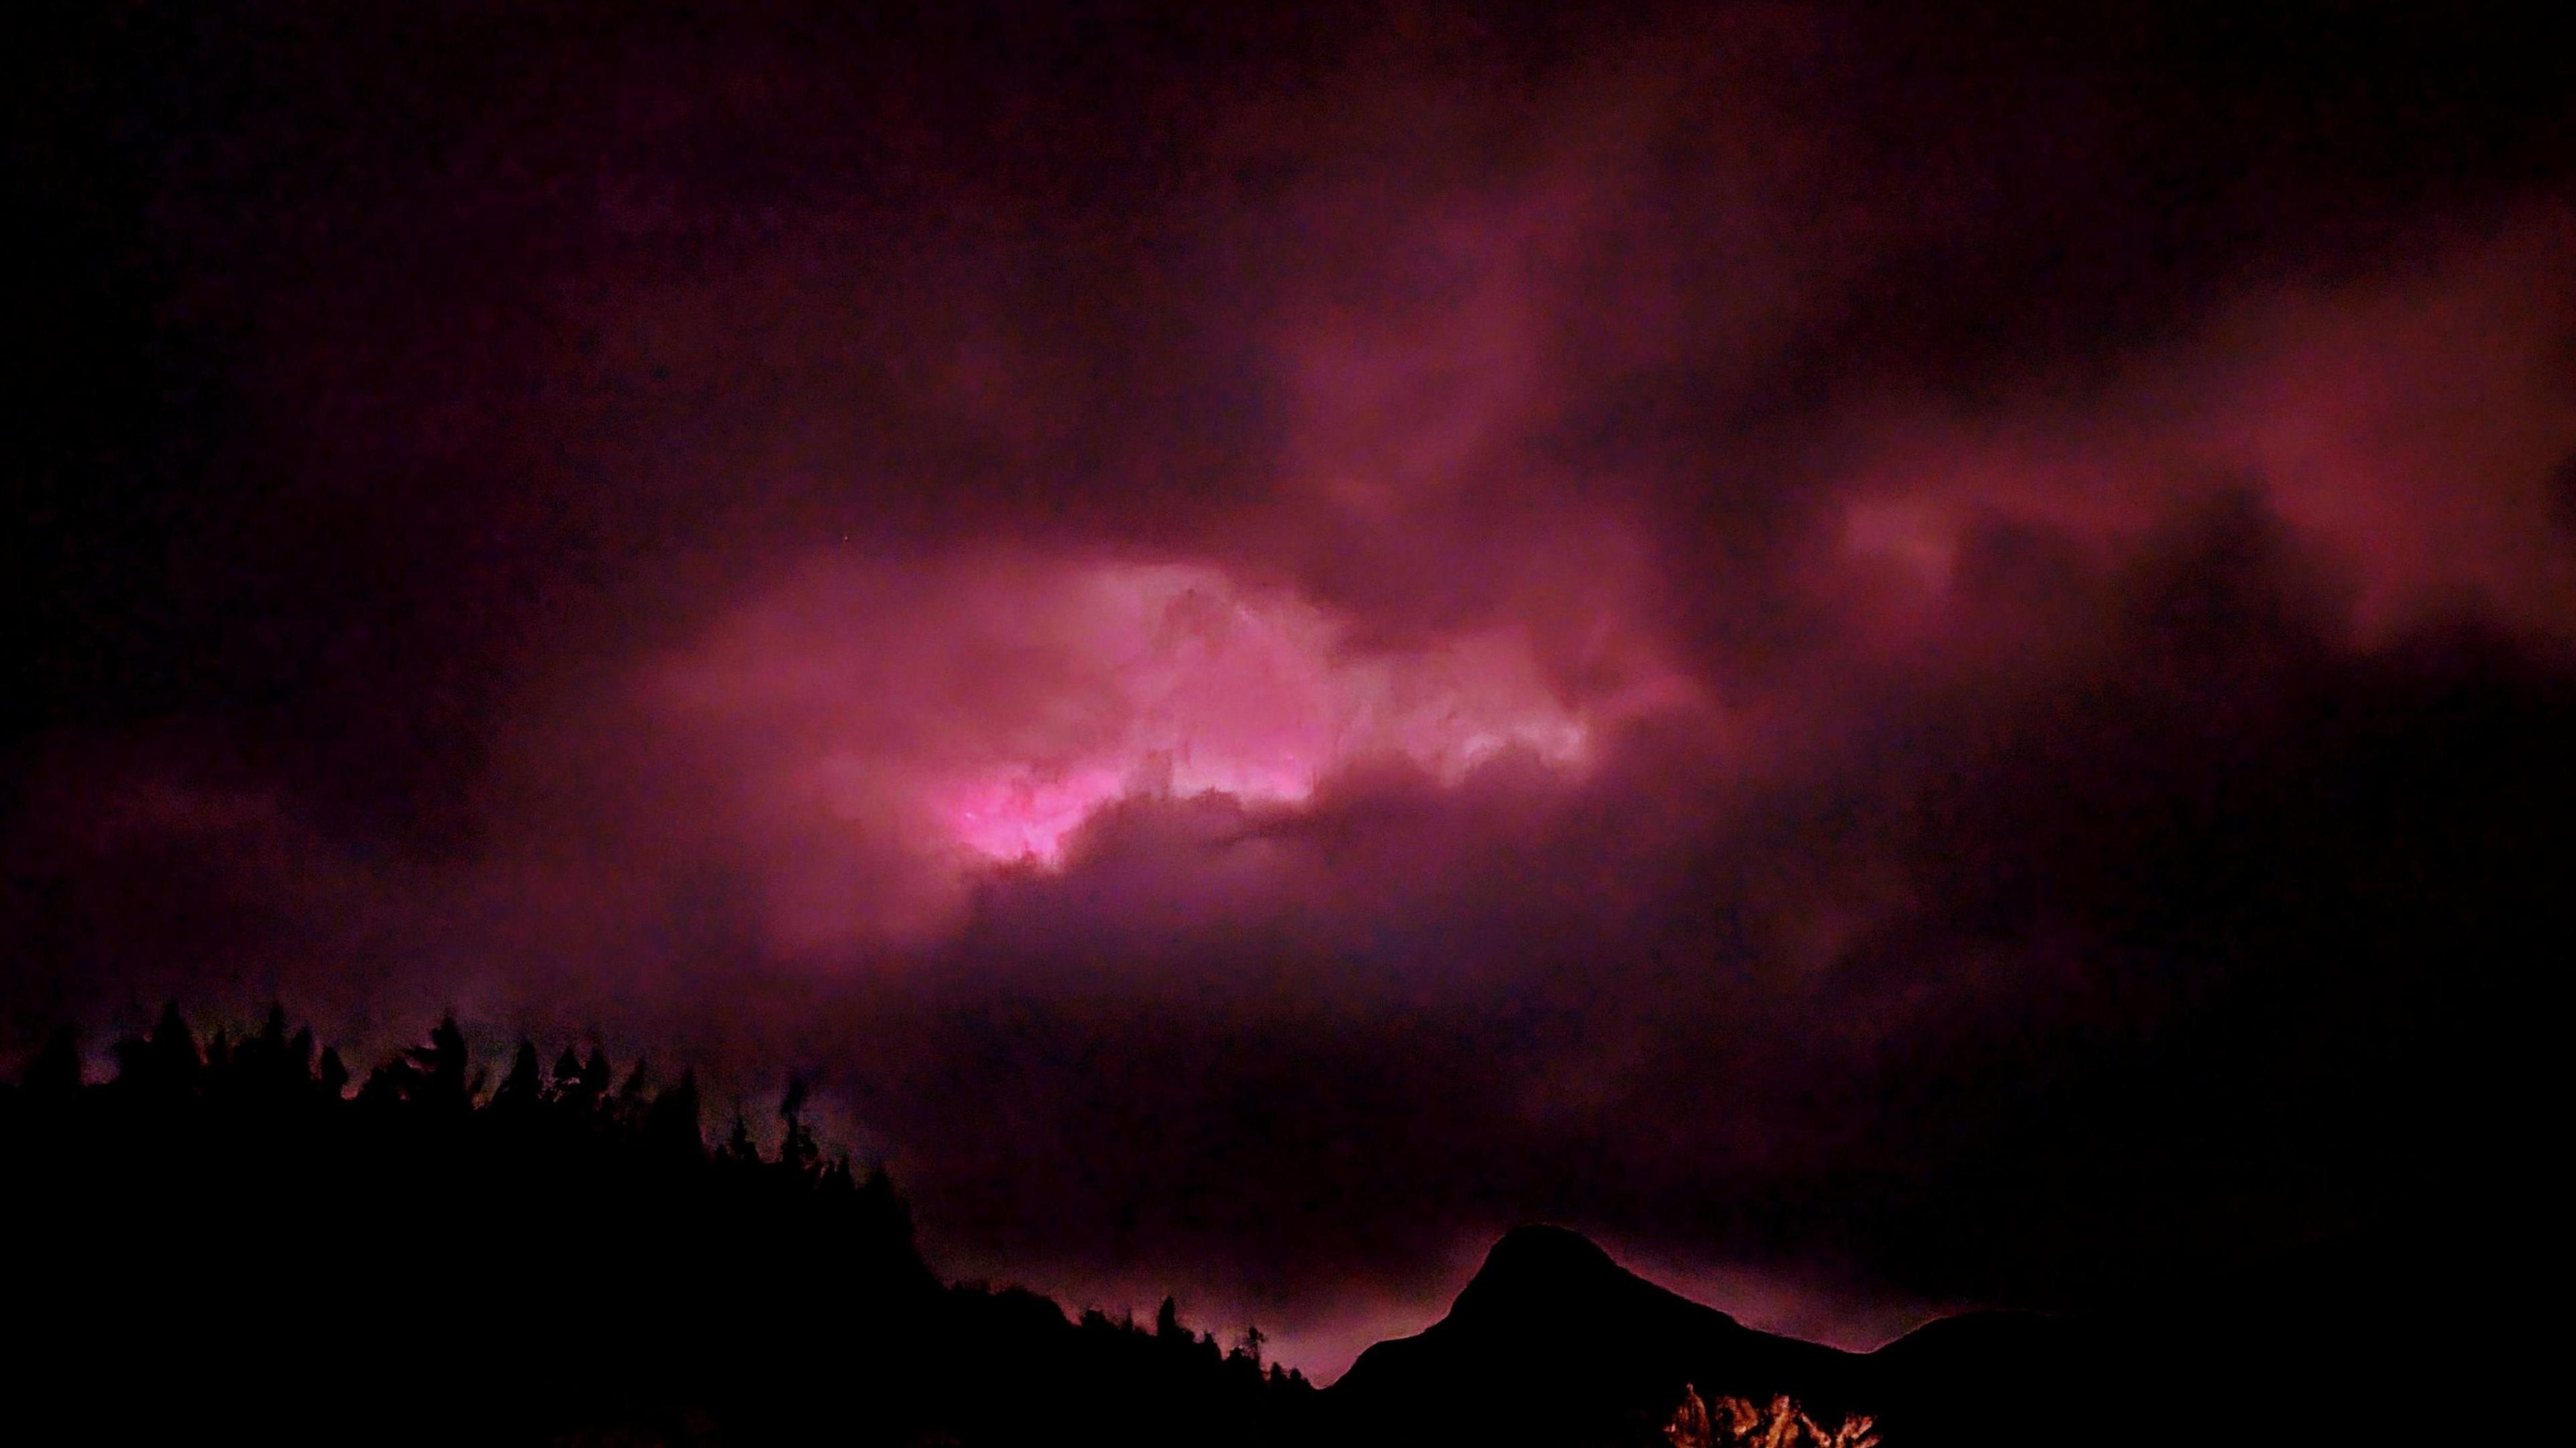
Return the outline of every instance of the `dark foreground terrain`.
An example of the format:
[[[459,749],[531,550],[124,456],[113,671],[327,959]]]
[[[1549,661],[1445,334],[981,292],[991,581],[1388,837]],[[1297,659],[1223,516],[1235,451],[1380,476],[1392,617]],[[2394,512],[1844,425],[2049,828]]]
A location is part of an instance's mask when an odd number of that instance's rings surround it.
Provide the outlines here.
[[[118,1442],[217,1436],[284,1442],[1036,1444],[1477,1444],[1943,1448],[1948,1445],[2467,1441],[2480,1419],[2512,1412],[2501,1348],[2392,1307],[2406,1292],[2331,1264],[2246,1286],[2245,1305],[2192,1318],[2146,1310],[2107,1321],[1986,1313],[1945,1319],[1867,1355],[1760,1333],[1632,1275],[1575,1232],[1531,1226],[1505,1236],[1441,1323],[1371,1349],[1329,1390],[1181,1325],[1168,1302],[1151,1326],[1064,1311],[1034,1293],[943,1284],[916,1251],[908,1210],[884,1176],[821,1157],[790,1088],[781,1147],[764,1154],[740,1122],[710,1151],[695,1084],[565,1052],[548,1071],[526,1045],[493,1085],[450,1023],[361,1082],[277,1012],[255,1033],[200,1044],[175,1010],[148,1037],[119,1043],[114,1080],[87,1084],[67,1034],[0,1101],[15,1346],[5,1349],[9,1441]]]
[[[121,1044],[114,1081],[84,1086],[65,1037],[0,1105],[12,1210],[10,1413],[40,1441],[143,1442],[178,1435],[309,1442],[926,1443],[1301,1441],[1317,1396],[1302,1379],[1184,1330],[1168,1311],[1152,1326],[1067,1316],[1035,1294],[943,1285],[916,1252],[908,1211],[884,1176],[822,1159],[789,1093],[783,1145],[764,1155],[740,1125],[713,1151],[703,1144],[697,1086],[566,1054],[549,1073],[525,1046],[495,1086],[479,1078],[453,1025],[360,1083],[277,1014],[250,1037],[198,1046],[175,1011],[146,1039]]]

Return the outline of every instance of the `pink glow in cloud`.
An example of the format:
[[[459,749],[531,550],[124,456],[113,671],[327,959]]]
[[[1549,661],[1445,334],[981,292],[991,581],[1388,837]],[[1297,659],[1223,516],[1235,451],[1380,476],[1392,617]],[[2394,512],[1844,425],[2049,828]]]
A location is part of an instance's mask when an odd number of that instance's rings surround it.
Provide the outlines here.
[[[1294,812],[1342,773],[1391,767],[1449,786],[1509,757],[1573,782],[1595,762],[1602,733],[1688,698],[1688,689],[1644,659],[1625,664],[1617,689],[1570,687],[1544,667],[1528,631],[1507,621],[1396,646],[1361,646],[1336,614],[1287,586],[1249,584],[1214,564],[989,557],[922,567],[822,566],[744,606],[660,673],[659,706],[685,725],[709,729],[745,828],[760,833],[823,827],[911,861],[904,872],[953,902],[959,882],[987,863],[1064,866],[1090,820],[1120,801],[1221,797],[1253,812]],[[830,897],[831,850],[800,852],[798,897]],[[884,873],[851,869],[836,889],[856,897],[887,889]],[[789,932],[810,941],[844,933],[828,925]]]

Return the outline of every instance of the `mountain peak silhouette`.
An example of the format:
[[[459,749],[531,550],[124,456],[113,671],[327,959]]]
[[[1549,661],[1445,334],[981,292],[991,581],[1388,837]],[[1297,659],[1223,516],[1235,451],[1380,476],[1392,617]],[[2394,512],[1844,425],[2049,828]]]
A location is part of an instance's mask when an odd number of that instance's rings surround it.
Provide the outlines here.
[[[1579,1232],[1555,1225],[1533,1224],[1512,1229],[1489,1250],[1485,1262],[1455,1300],[1447,1322],[1455,1332],[1481,1336],[1490,1331],[1519,1333],[1535,1329],[1552,1338],[1587,1321],[1645,1319],[1668,1322],[1678,1314],[1700,1329],[1736,1325],[1727,1315],[1679,1297],[1621,1267],[1605,1250]]]
[[[1467,1291],[1474,1292],[1480,1285],[1490,1290],[1561,1287],[1632,1277],[1612,1260],[1607,1252],[1577,1231],[1553,1225],[1533,1224],[1514,1228],[1496,1242]]]
[[[1851,1402],[1856,1359],[1832,1349],[1762,1333],[1628,1271],[1589,1238],[1563,1227],[1536,1225],[1517,1228],[1498,1241],[1444,1318],[1416,1336],[1378,1343],[1364,1353],[1327,1395],[1371,1441],[1468,1441],[1554,1443],[1653,1441],[1686,1387],[1768,1396],[1779,1391],[1828,1407]]]
[[[1686,1392],[1712,1403],[1728,1398],[1759,1405],[1786,1398],[1824,1424],[1865,1415],[1891,1448],[2033,1448],[2065,1442],[2068,1424],[2082,1421],[2086,1443],[2149,1441],[2120,1423],[2079,1415],[2077,1407],[2116,1400],[2106,1348],[2052,1320],[2023,1314],[1982,1313],[1936,1322],[1873,1353],[1857,1354],[1758,1330],[1636,1275],[1578,1231],[1532,1224],[1505,1233],[1441,1319],[1415,1335],[1374,1344],[1323,1397],[1341,1439],[1365,1446],[1449,1442],[1558,1448],[1570,1444],[1658,1445]]]

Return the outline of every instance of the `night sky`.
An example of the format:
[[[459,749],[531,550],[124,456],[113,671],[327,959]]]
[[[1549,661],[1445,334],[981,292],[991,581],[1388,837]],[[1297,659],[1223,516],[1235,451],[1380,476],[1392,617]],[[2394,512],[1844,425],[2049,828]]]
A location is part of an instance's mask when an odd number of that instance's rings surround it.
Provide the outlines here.
[[[815,1079],[834,1142],[893,1171],[942,1269],[1268,1328],[1282,1357],[1329,1377],[1366,1341],[1433,1318],[1497,1230],[1554,1219],[1748,1321],[1868,1347],[1944,1308],[2220,1301],[2228,1283],[2316,1252],[2423,1275],[2471,1253],[2511,1260],[2560,1030],[2540,1004],[2570,959],[2576,726],[2576,85],[2512,8],[2192,5],[1607,7],[454,4],[30,5],[7,21],[9,421],[0,1068],[72,1019],[95,1055],[175,999],[209,1025],[286,1005],[366,1059],[454,1011],[482,1050],[593,1041],[701,1073],[762,1126],[790,1069]]]

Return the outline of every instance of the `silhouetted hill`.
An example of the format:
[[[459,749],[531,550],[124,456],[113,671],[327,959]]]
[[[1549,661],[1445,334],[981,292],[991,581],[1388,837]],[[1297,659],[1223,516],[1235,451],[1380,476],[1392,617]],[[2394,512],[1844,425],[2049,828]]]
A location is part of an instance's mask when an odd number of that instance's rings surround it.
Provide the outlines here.
[[[1987,1311],[1939,1319],[1872,1353],[1853,1354],[1760,1332],[1635,1276],[1576,1232],[1524,1226],[1501,1239],[1444,1318],[1418,1335],[1374,1345],[1321,1398],[1331,1441],[1365,1444],[1456,1444],[1490,1448],[1696,1448],[1756,1444],[1777,1448],[2121,1448],[2131,1445],[2463,1443],[2510,1436],[2519,1411],[2515,1385],[2542,1380],[2550,1366],[2540,1351],[2477,1329],[2482,1313],[2465,1282],[2403,1282],[2359,1246],[2236,1271],[2233,1281],[2183,1283],[2172,1299],[2086,1319]]]
[[[2138,1418],[2133,1397],[2115,1389],[2121,1363],[2103,1335],[2083,1325],[2028,1314],[1978,1313],[1937,1321],[1872,1354],[1853,1354],[1752,1329],[1630,1273],[1581,1235],[1557,1227],[1529,1225],[1502,1237],[1446,1317],[1417,1336],[1374,1345],[1324,1395],[1329,1422],[1351,1441],[1621,1448],[1672,1443],[1676,1411],[1687,1401],[1716,1409],[1708,1443],[1769,1442],[1770,1419],[1729,1434],[1723,1404],[1767,1410],[1787,1398],[1805,1424],[1780,1444],[1825,1443],[1848,1422],[1847,1440],[1903,1448],[2126,1442]]]
[[[58,1037],[16,1087],[0,1088],[0,1174],[11,1224],[5,1285],[14,1341],[0,1352],[9,1442],[144,1442],[236,1437],[258,1442],[1007,1445],[1085,1441],[1176,1445],[1298,1442],[1314,1396],[1301,1379],[1183,1328],[1170,1308],[1150,1327],[1088,1314],[1077,1322],[1034,1293],[943,1286],[916,1251],[909,1212],[884,1175],[825,1160],[801,1120],[802,1089],[790,1084],[779,1149],[764,1155],[740,1121],[713,1152],[703,1143],[694,1078],[657,1085],[641,1063],[619,1076],[602,1053],[563,1052],[549,1073],[528,1044],[491,1088],[450,1021],[349,1092],[350,1072],[277,1013],[238,1043],[222,1032],[203,1050],[175,1009],[147,1036],[118,1044],[115,1080],[86,1085],[69,1036]]]
[[[1861,1404],[1866,1362],[1851,1354],[1746,1328],[1725,1314],[1656,1286],[1616,1265],[1596,1244],[1563,1228],[1529,1225],[1500,1239],[1446,1317],[1417,1336],[1375,1344],[1324,1394],[1333,1423],[1361,1441],[1588,1445],[1658,1445],[1687,1384],[1706,1396],[1795,1397],[1812,1410],[1838,1416]]]
[[[1660,1445],[1686,1383],[1707,1396],[1794,1396],[1810,1409],[1836,1417],[1861,1405],[1865,1359],[1754,1329],[1628,1272],[1590,1241],[1559,1226],[1522,1226],[1499,1241],[1444,1318],[1421,1332],[1370,1348],[1324,1396],[1335,1426],[1372,1443],[1550,1443],[1554,1445]]]

